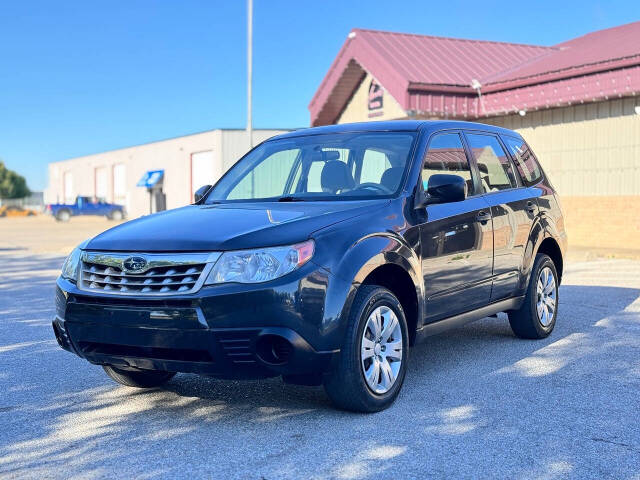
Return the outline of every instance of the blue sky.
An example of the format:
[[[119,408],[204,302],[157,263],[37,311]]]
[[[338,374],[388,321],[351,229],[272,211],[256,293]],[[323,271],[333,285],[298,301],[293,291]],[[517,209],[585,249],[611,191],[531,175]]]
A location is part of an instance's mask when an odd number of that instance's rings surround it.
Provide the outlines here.
[[[57,1],[7,1],[0,3],[0,159],[26,177],[30,187],[37,190],[46,187],[48,162],[210,129],[244,127],[246,119],[246,4],[245,0],[210,1],[183,0]],[[551,45],[595,30],[640,20],[640,7],[637,1],[597,2],[540,1],[536,2],[460,2],[327,0],[317,1],[254,0],[254,127],[301,127],[309,125],[308,103],[350,30],[357,27],[456,37]]]

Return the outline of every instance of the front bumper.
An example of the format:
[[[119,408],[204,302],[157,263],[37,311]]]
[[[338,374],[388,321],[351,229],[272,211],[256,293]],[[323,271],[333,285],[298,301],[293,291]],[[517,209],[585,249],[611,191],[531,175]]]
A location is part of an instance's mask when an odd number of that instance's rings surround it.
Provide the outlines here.
[[[110,365],[127,369],[147,369],[195,373],[224,378],[259,378],[281,375],[302,375],[324,372],[338,352],[341,343],[340,322],[337,316],[327,318],[325,304],[328,296],[347,296],[350,287],[318,267],[311,267],[297,278],[266,286],[226,285],[203,288],[197,294],[159,298],[126,297],[93,294],[78,289],[74,284],[59,277],[56,292],[56,315],[52,325],[60,346],[95,364]]]

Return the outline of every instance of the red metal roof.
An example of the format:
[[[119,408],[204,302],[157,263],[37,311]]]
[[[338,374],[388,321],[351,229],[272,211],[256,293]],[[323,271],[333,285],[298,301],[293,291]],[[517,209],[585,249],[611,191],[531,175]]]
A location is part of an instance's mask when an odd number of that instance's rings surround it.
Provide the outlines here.
[[[535,109],[640,93],[640,78],[635,67],[640,65],[640,21],[630,24],[599,31],[550,47],[472,40],[457,39],[356,29],[349,36],[315,94],[309,106],[312,126],[334,123],[367,71],[395,98],[406,111],[414,114],[454,117],[476,117],[516,111],[522,109]],[[477,93],[470,85],[473,79],[480,81],[483,100],[479,103]]]
[[[485,82],[493,84],[503,81],[513,81],[517,79],[534,79],[538,81],[551,74],[555,74],[554,78],[572,76],[576,74],[606,70],[617,67],[638,64],[640,53],[640,21],[591,33],[557,45],[544,55],[530,60],[512,72],[505,72],[485,78]]]
[[[468,87],[472,78],[480,79],[499,71],[504,71],[532,58],[540,57],[552,49],[544,47],[485,41],[469,40],[355,29],[357,41],[367,42],[380,55],[385,57],[390,66],[412,84],[454,85]]]

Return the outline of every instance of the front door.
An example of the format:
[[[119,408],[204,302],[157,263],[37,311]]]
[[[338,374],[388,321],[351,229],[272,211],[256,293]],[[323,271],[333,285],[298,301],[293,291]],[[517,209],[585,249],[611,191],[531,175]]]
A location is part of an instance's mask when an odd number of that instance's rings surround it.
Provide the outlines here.
[[[534,219],[538,208],[535,197],[531,190],[520,184],[513,166],[498,137],[490,134],[465,132],[467,141],[475,159],[480,176],[484,199],[490,205],[494,229],[494,276],[491,297],[492,302],[511,297],[518,288],[525,251]]]
[[[426,221],[420,226],[422,265],[426,297],[426,323],[431,322],[486,305],[490,301],[493,257],[493,237],[490,207],[478,192],[478,179],[473,175],[459,132],[449,132],[435,134],[431,139],[426,153],[422,171],[422,182],[425,187],[431,175],[442,173],[459,175],[467,180],[468,196],[464,201],[442,204],[434,204],[426,206]]]

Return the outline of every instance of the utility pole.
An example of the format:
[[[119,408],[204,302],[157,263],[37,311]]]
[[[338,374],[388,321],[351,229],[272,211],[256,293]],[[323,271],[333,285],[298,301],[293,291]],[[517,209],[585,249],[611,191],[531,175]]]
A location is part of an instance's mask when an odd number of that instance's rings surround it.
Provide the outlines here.
[[[247,132],[249,143],[249,149],[253,149],[252,106],[252,28],[253,6],[252,0],[247,0]],[[255,177],[253,169],[251,172],[251,193],[252,197],[255,197]]]
[[[253,148],[252,127],[252,21],[253,13],[252,0],[248,0],[247,32],[247,131],[249,139],[249,144],[250,148]]]

